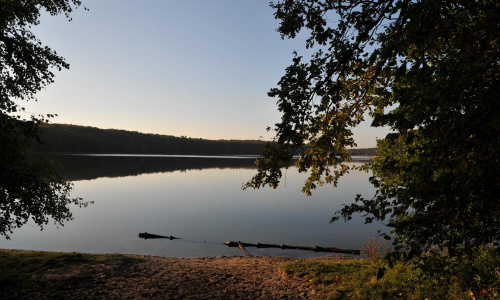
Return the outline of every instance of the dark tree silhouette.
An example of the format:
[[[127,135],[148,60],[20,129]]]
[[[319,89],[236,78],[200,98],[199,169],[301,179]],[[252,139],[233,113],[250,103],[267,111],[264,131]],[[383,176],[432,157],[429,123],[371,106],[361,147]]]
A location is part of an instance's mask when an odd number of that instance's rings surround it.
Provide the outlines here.
[[[31,218],[41,228],[51,219],[58,224],[73,217],[69,209],[69,204],[84,205],[88,204],[77,198],[72,199],[68,197],[72,186],[57,176],[54,164],[48,161],[42,162],[35,162],[28,159],[32,139],[39,140],[38,125],[54,115],[38,116],[32,115],[30,120],[24,119],[17,113],[25,109],[18,102],[35,100],[36,93],[54,81],[53,69],[59,70],[70,67],[56,52],[41,43],[29,29],[39,24],[40,11],[44,10],[53,15],[64,14],[69,17],[74,8],[80,6],[80,1],[74,0],[19,1],[15,0],[0,1],[0,235],[8,236],[14,229],[23,225]]]
[[[431,1],[394,0],[372,1],[308,1],[286,0],[271,4],[280,23],[278,30],[284,38],[294,38],[302,29],[308,36],[305,47],[317,50],[308,61],[297,54],[276,87],[268,93],[276,98],[283,120],[275,126],[276,143],[267,148],[258,163],[259,170],[246,187],[278,186],[282,171],[296,148],[305,149],[297,164],[299,170],[310,174],[303,190],[309,194],[317,185],[337,183],[337,179],[350,169],[342,163],[350,159],[347,149],[354,145],[351,129],[359,124],[367,113],[373,117],[372,126],[387,126],[396,132],[379,141],[377,157],[369,164],[361,168],[373,171],[372,183],[378,190],[372,199],[357,197],[356,202],[339,211],[333,220],[344,219],[349,220],[354,213],[364,214],[366,222],[383,221],[392,229],[395,248],[411,256],[419,255],[433,249],[446,250],[452,256],[473,255],[481,246],[493,243],[497,246],[500,239],[500,109],[500,2],[491,0]]]

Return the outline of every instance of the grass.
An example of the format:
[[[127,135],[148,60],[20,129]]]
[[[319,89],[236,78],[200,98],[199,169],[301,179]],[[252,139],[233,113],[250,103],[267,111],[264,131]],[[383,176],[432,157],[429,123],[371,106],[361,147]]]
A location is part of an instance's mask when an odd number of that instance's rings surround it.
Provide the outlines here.
[[[371,262],[363,260],[356,260],[347,262],[298,261],[281,266],[281,270],[289,275],[309,279],[315,286],[320,298],[335,299],[444,299],[447,298],[433,289],[434,283],[426,282],[427,287],[423,291],[420,285],[425,283],[420,281],[420,273],[402,265],[398,265],[394,268],[385,271],[385,275],[381,278],[377,280],[377,275],[381,267],[381,262]],[[469,299],[466,297],[459,297],[456,299]]]
[[[0,250],[0,285],[13,284],[28,284],[39,274],[73,266],[79,264],[107,263],[125,259],[125,255],[111,254],[102,255],[96,254],[66,253],[31,251],[20,251]]]
[[[362,283],[370,280],[369,269],[370,271],[370,264],[368,261],[360,260],[345,262],[327,262],[303,260],[281,265],[280,270],[286,274],[292,276],[309,279],[311,283],[315,284],[316,290],[321,295],[333,299],[349,299],[354,296],[357,289],[356,287]]]
[[[483,264],[483,270],[476,270],[476,274],[481,274],[484,284],[476,293],[466,287],[467,283],[465,277],[461,271],[447,275],[426,275],[413,264],[396,263],[392,268],[387,268],[381,259],[344,261],[345,262],[302,260],[280,266],[281,271],[291,276],[308,279],[314,284],[319,298],[334,299],[472,299],[500,299],[500,257],[496,254],[486,252],[480,260],[484,262],[484,257],[488,255],[490,264]],[[480,267],[476,263],[474,267]],[[472,272],[468,269],[463,271]]]

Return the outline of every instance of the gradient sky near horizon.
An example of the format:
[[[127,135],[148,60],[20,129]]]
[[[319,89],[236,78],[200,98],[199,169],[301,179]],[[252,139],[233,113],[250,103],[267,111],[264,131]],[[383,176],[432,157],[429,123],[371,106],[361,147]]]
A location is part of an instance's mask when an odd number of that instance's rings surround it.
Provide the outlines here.
[[[39,114],[55,113],[59,115],[52,122],[180,136],[211,139],[271,139],[274,135],[265,128],[279,122],[281,116],[277,109],[276,100],[267,96],[269,89],[276,86],[286,67],[291,64],[292,52],[296,50],[307,58],[303,36],[295,40],[282,40],[276,29],[278,24],[267,1],[203,0],[175,1],[147,0],[84,0],[83,4],[89,11],[79,8],[75,11],[70,22],[63,16],[42,15],[41,24],[33,29],[36,36],[46,45],[57,51],[71,65],[70,70],[56,72],[55,82],[38,94],[38,102],[22,103],[28,112]],[[358,147],[374,147],[376,138],[383,138],[389,130],[370,128],[367,122],[354,131]]]

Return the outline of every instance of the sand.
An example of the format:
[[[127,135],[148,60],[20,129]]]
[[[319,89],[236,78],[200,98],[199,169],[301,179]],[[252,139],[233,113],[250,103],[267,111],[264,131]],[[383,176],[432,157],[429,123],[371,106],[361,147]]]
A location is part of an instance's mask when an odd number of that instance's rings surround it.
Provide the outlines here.
[[[130,255],[104,263],[91,261],[74,264],[66,267],[54,269],[35,275],[31,284],[22,288],[13,284],[0,289],[0,299],[35,299],[310,299],[315,297],[314,287],[308,280],[290,277],[280,272],[279,266],[285,263],[294,261],[297,259],[276,257],[238,257],[192,258],[172,258],[153,256]],[[344,256],[328,256],[318,260],[349,260]]]

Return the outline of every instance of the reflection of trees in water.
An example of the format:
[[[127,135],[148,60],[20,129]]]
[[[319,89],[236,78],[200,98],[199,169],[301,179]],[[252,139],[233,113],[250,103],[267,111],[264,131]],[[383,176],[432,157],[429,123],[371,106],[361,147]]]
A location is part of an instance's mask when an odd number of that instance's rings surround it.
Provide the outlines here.
[[[188,170],[198,170],[215,168],[222,169],[249,169],[256,168],[255,163],[256,158],[226,158],[204,157],[166,157],[144,156],[97,156],[75,155],[59,155],[54,158],[59,160],[63,166],[61,173],[64,178],[69,181],[88,180],[103,177],[117,177],[132,176],[151,173],[159,173],[179,171],[184,172]],[[355,161],[366,161],[366,159],[358,160]]]
[[[218,158],[186,157],[138,157],[116,156],[89,156],[62,155],[57,157],[61,162],[63,166],[62,174],[65,179],[71,181],[95,179],[101,177],[116,177],[131,176],[150,173],[159,173],[179,171],[196,170],[215,168],[255,168],[255,158]]]

